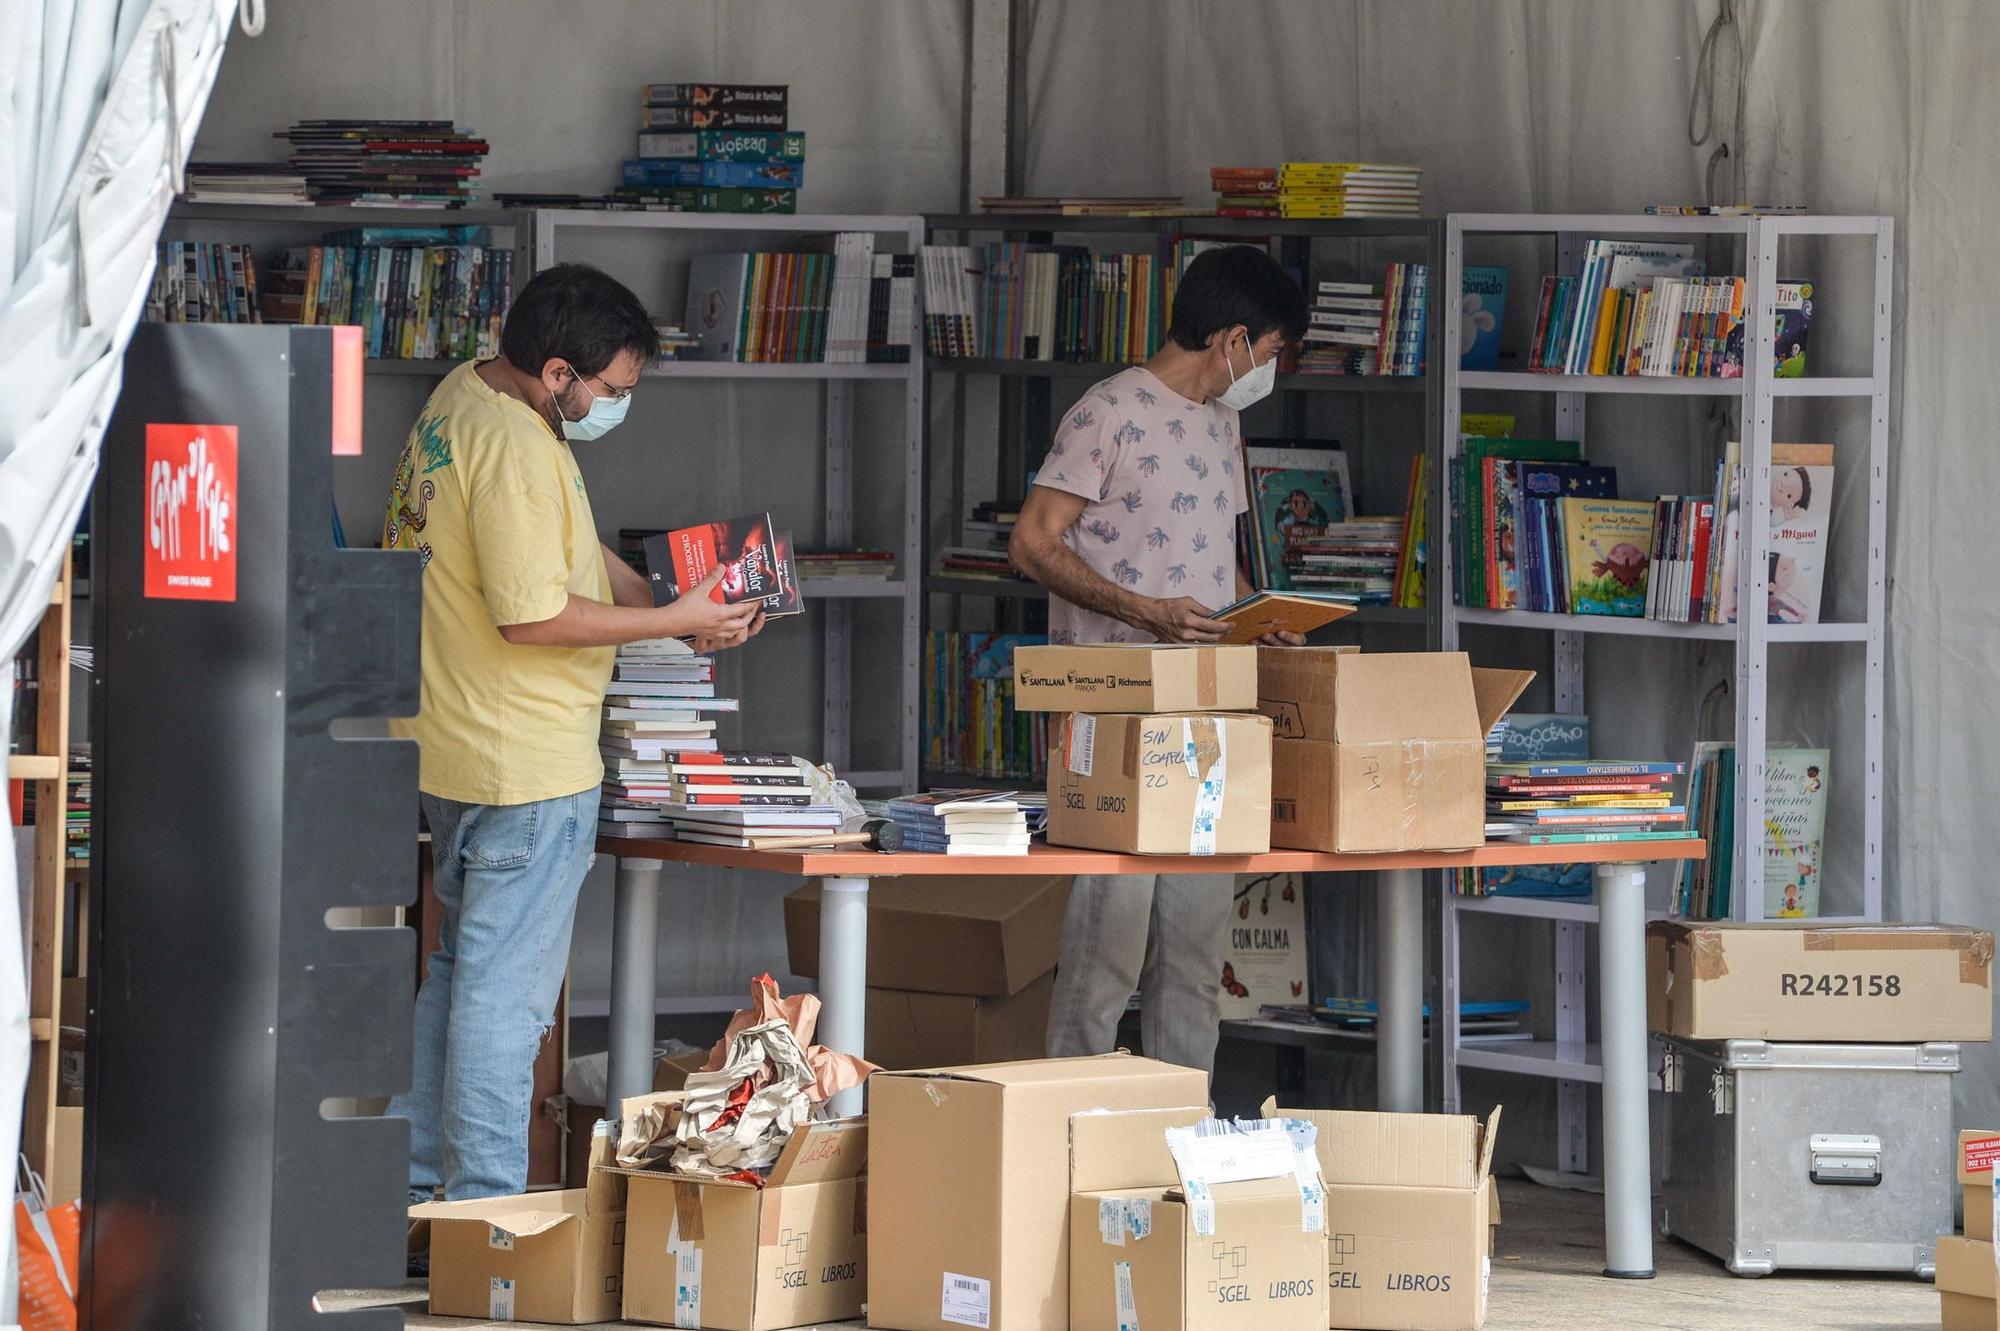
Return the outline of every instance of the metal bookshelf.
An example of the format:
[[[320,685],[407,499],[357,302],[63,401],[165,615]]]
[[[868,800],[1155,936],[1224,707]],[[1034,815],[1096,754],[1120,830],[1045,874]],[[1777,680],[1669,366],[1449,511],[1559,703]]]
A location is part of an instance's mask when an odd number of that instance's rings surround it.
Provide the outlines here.
[[[1768,596],[1769,485],[1774,400],[1781,397],[1844,399],[1869,404],[1867,532],[1836,528],[1830,538],[1843,553],[1866,561],[1865,602],[1856,621],[1773,626],[1752,615],[1728,625],[1463,608],[1454,604],[1449,558],[1431,559],[1431,594],[1440,620],[1442,648],[1455,650],[1463,626],[1496,627],[1550,635],[1555,711],[1584,713],[1585,643],[1603,634],[1719,641],[1734,646],[1737,828],[1759,827],[1763,820],[1769,650],[1774,646],[1815,643],[1859,646],[1866,655],[1862,686],[1863,760],[1842,765],[1862,787],[1861,915],[1841,919],[1881,919],[1883,696],[1893,220],[1886,217],[1673,218],[1644,216],[1464,214],[1446,218],[1441,290],[1460,288],[1468,236],[1544,237],[1554,241],[1556,273],[1576,274],[1591,239],[1660,237],[1730,244],[1747,280],[1745,376],[1733,380],[1461,372],[1452,358],[1443,366],[1441,422],[1432,456],[1441,478],[1455,451],[1466,392],[1553,393],[1555,437],[1585,440],[1586,403],[1593,394],[1733,399],[1749,479],[1743,488],[1740,604],[1761,607]],[[1438,970],[1432,1001],[1446,1022],[1430,1057],[1446,1111],[1457,1111],[1461,1067],[1549,1078],[1558,1084],[1558,1150],[1563,1171],[1588,1171],[1586,1085],[1603,1081],[1598,1046],[1586,1041],[1586,928],[1600,921],[1597,904],[1586,900],[1460,897],[1446,879],[1437,893]],[[1837,236],[1873,243],[1873,289],[1866,301],[1842,301],[1840,308],[1873,313],[1870,374],[1786,379],[1773,376],[1773,307],[1783,238]],[[1547,920],[1555,925],[1555,1039],[1531,1048],[1467,1049],[1459,1031],[1461,918],[1475,913]],[[1738,920],[1762,918],[1763,860],[1739,843],[1732,913]],[[1449,550],[1452,518],[1445,496],[1434,488],[1433,550]],[[1444,312],[1443,343],[1457,346],[1461,308],[1451,301]]]
[[[1404,242],[1399,260],[1426,263],[1433,275],[1427,312],[1426,375],[1414,376],[1279,375],[1283,435],[1301,439],[1308,434],[1307,405],[1311,395],[1331,393],[1422,402],[1424,434],[1410,442],[1412,454],[1438,434],[1443,402],[1439,352],[1444,305],[1441,282],[1444,222],[1430,218],[1326,220],[1216,218],[1212,216],[1083,216],[958,213],[927,215],[925,220],[932,243],[969,243],[974,234],[1040,243],[1116,238],[1157,251],[1178,236],[1275,243],[1281,262],[1314,278],[1315,242]],[[1130,368],[1129,363],[933,357],[929,370],[964,380],[990,376],[1001,383],[998,473],[1003,498],[1025,497],[1012,493],[1053,436],[1056,414],[1085,384]],[[931,595],[949,598],[955,624],[966,600],[991,602],[996,623],[1006,614],[1023,617],[1026,611],[1006,608],[1046,602],[1047,593],[1035,584],[957,577],[931,572],[933,553],[926,548],[924,588]],[[1425,646],[1439,645],[1435,601],[1431,610],[1368,606],[1344,621],[1350,633],[1364,625],[1425,626]],[[950,443],[952,529],[963,544],[967,511],[965,434],[962,415]],[[1358,484],[1359,451],[1368,441],[1342,441]],[[925,770],[925,785],[944,785],[959,773]],[[1403,502],[1401,494],[1373,497],[1379,501]],[[924,628],[934,623],[926,596]]]
[[[801,581],[807,599],[824,603],[825,637],[822,656],[823,710],[820,756],[857,787],[915,789],[918,778],[918,674],[921,656],[922,547],[925,415],[925,366],[919,321],[912,310],[912,359],[906,363],[752,363],[685,360],[661,363],[645,372],[650,375],[671,378],[818,383],[824,422],[824,541],[838,545],[854,539],[854,395],[857,383],[899,384],[902,395],[903,514],[899,541],[900,577],[888,581],[852,578]],[[867,232],[914,253],[925,239],[924,219],[915,216],[818,214],[764,215],[558,210],[535,210],[530,215],[531,273],[556,262],[565,238],[616,231],[682,238],[714,248],[754,248],[849,232]],[[857,699],[852,677],[853,603],[866,599],[901,602],[901,664],[898,690],[864,689],[865,708],[881,707],[885,692],[895,699],[899,765],[884,771],[850,768]]]

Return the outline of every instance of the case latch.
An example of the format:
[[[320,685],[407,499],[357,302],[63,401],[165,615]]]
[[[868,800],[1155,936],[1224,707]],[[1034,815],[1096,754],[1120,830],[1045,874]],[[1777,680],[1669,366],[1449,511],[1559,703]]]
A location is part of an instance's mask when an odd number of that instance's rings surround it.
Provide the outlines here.
[[[1814,1134],[1809,1138],[1810,1178],[1814,1184],[1869,1187],[1878,1186],[1881,1181],[1881,1141],[1877,1136],[1852,1134]]]
[[[1711,1073],[1711,1096],[1716,1116],[1733,1115],[1734,1107],[1735,1078],[1730,1071],[1718,1068]]]
[[[1660,1075],[1661,1079],[1661,1088],[1664,1093],[1676,1093],[1682,1089],[1685,1073],[1682,1054],[1673,1049],[1663,1051]]]

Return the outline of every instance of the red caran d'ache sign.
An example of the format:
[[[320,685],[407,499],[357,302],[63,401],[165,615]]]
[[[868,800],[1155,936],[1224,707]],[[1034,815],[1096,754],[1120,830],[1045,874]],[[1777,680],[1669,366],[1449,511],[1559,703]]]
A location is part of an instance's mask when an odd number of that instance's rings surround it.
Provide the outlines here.
[[[146,442],[146,517],[143,595],[149,598],[235,601],[238,531],[237,486],[237,431],[234,425],[148,424]]]

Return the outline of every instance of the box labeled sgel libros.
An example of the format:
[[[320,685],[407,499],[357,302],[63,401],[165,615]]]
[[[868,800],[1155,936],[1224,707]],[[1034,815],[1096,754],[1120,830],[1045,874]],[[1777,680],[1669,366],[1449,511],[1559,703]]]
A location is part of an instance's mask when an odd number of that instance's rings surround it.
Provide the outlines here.
[[[1258,655],[1253,646],[1216,644],[1021,645],[1014,652],[1015,685],[1014,706],[1021,711],[1077,711],[1126,714],[1199,711],[1250,711],[1257,707]]]
[[[1049,844],[1131,853],[1189,855],[1259,854],[1269,850],[1271,834],[1271,722],[1262,715],[1223,713],[1129,715],[1073,713],[1059,719],[1052,733],[1048,772]]]
[[[1990,932],[1950,925],[1895,923],[1838,925],[1792,920],[1751,923],[1661,921],[1648,925],[1648,1017],[1651,1030],[1689,1040],[1747,1039],[1895,1043],[1987,1041],[1992,1035],[1991,979],[1994,937]]]

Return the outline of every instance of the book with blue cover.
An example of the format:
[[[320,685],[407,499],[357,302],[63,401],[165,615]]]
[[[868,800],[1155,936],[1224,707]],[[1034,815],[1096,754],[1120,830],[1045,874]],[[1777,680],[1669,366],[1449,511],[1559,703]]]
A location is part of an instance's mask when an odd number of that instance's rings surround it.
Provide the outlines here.
[[[776,189],[796,189],[802,186],[803,160],[757,162],[639,158],[623,162],[622,180],[627,186]]]
[[[1460,349],[1462,370],[1493,370],[1498,364],[1509,272],[1505,266],[1483,267],[1467,266],[1462,271],[1462,303]]]

